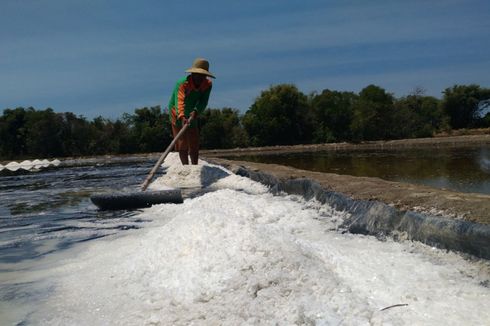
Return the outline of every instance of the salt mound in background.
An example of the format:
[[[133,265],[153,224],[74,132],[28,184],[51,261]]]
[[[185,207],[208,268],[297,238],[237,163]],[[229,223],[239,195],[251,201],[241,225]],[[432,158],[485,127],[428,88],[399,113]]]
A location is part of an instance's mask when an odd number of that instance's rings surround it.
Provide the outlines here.
[[[153,190],[165,190],[171,188],[206,188],[220,180],[229,176],[233,173],[219,166],[210,164],[202,160],[199,160],[198,165],[182,165],[179,158],[178,153],[170,153],[162,166],[166,173],[157,179],[148,187]]]
[[[45,160],[41,160],[37,159],[33,161],[27,160],[25,160],[19,163],[14,161],[9,163],[5,165],[0,164],[0,172],[4,169],[11,171],[16,171],[20,169],[22,169],[28,171],[35,171],[52,165],[53,166],[59,166],[61,162],[60,161],[56,159],[51,161],[44,159]]]

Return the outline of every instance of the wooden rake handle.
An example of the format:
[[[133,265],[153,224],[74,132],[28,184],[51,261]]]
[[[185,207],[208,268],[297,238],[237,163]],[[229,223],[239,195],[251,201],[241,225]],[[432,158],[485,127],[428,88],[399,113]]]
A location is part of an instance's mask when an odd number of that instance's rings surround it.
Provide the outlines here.
[[[192,116],[188,119],[187,124],[185,124],[179,132],[174,138],[165,151],[160,157],[141,186],[141,190],[144,191],[146,190],[148,186],[154,175],[163,162],[175,145],[175,144],[179,138],[183,135],[189,126],[193,118],[192,119]]]

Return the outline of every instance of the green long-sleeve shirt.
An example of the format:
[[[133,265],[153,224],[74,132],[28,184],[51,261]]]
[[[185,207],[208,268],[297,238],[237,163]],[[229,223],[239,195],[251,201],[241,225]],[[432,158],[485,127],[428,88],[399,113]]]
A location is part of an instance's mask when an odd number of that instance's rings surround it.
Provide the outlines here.
[[[181,128],[181,118],[190,116],[191,112],[196,111],[198,115],[203,112],[207,105],[212,87],[212,82],[208,79],[204,79],[199,87],[195,86],[190,75],[178,80],[169,101],[168,106],[171,123]],[[190,127],[196,126],[197,125],[193,122]]]

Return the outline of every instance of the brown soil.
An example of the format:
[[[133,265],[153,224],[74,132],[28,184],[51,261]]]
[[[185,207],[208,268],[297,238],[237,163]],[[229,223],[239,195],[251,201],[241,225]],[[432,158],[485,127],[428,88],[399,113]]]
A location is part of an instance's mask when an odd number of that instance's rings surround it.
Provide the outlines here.
[[[371,142],[360,144],[331,144],[287,146],[211,151],[203,151],[202,155],[208,161],[225,166],[233,171],[242,166],[252,170],[261,171],[273,175],[282,180],[296,178],[306,178],[314,180],[321,184],[325,189],[342,193],[354,199],[365,200],[378,200],[402,210],[413,210],[486,224],[490,224],[490,195],[457,192],[438,189],[426,186],[387,181],[378,178],[360,177],[308,171],[280,165],[226,160],[219,157],[237,157],[250,154],[254,155],[299,152],[304,152],[345,149],[352,150],[365,149],[423,147],[462,146],[480,144],[490,144],[490,135],[473,135],[401,140],[381,142]]]

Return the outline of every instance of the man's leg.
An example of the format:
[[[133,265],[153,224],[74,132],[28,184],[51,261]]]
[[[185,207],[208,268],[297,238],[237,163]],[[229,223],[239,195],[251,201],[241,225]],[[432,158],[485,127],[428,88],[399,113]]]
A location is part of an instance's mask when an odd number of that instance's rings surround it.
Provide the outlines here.
[[[186,131],[181,137],[181,138],[177,140],[175,146],[175,150],[179,152],[179,157],[183,165],[188,165],[189,163],[189,157],[188,159],[189,152],[188,147],[189,149],[189,143]],[[174,139],[181,129],[181,128],[178,127],[172,124],[172,132]]]
[[[186,132],[188,134],[189,154],[191,159],[191,163],[194,165],[198,165],[199,153],[199,129],[196,127],[192,128],[188,128]]]
[[[182,164],[184,165],[188,165],[189,163],[189,158],[188,151],[186,150],[179,150],[179,156]],[[191,158],[192,160],[192,155]]]
[[[191,159],[191,163],[194,165],[197,165],[198,163],[199,156],[199,152],[198,151],[196,152],[190,152],[189,154]]]

